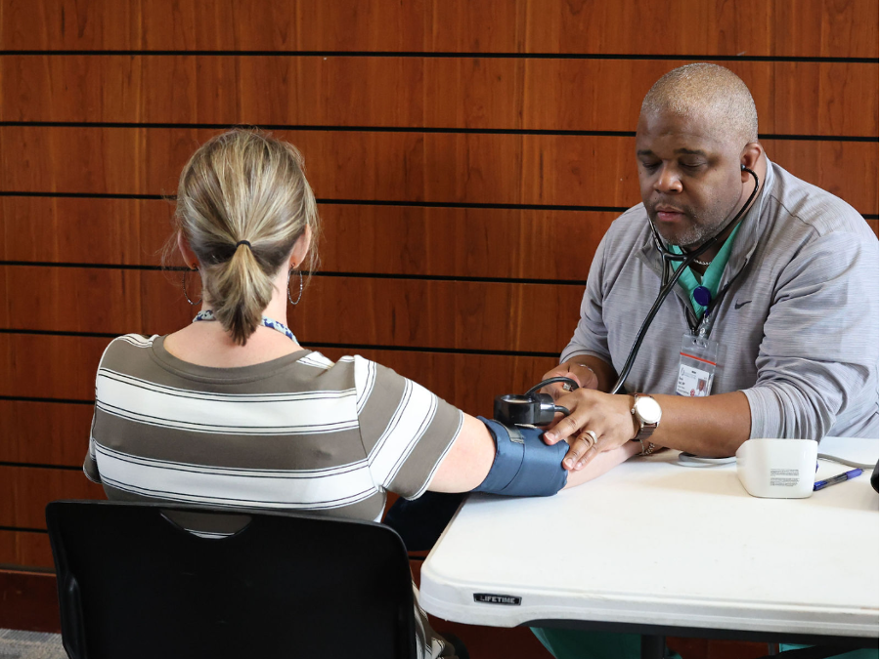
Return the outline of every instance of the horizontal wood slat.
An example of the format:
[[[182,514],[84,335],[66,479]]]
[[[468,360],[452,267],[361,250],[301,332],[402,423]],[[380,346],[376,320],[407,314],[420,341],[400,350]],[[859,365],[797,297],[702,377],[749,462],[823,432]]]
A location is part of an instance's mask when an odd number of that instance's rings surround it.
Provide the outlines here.
[[[511,129],[562,131],[635,131],[642,98],[657,78],[684,62],[659,60],[519,60],[515,59],[330,57],[121,56],[8,56],[0,58],[3,103],[0,109],[1,121],[360,126],[424,128]],[[747,83],[756,101],[761,134],[877,136],[877,63],[763,62],[725,62]]]
[[[487,351],[510,351],[557,353],[567,344],[577,323],[583,286],[563,285],[378,279],[363,277],[317,277],[312,280],[300,304],[289,312],[289,325],[301,341],[311,344],[373,345]],[[179,277],[164,272],[91,268],[62,268],[27,266],[0,266],[0,290],[5,290],[5,300],[0,306],[0,329],[122,334],[126,333],[167,334],[191,323],[195,309],[184,300]],[[188,288],[191,298],[199,293],[197,277],[190,274]]]
[[[585,280],[596,246],[618,213],[476,208],[441,208],[321,204],[318,209],[324,226],[319,247],[322,272],[333,272],[460,277]],[[171,233],[172,204],[162,200],[30,197],[0,196],[0,260],[69,263],[160,266],[160,250]],[[183,265],[176,252],[172,251],[169,265]],[[577,245],[577,258],[572,258],[571,245]]]
[[[89,436],[93,408],[89,405],[64,403],[0,400],[0,462],[24,463],[69,466],[73,467],[82,465]]]
[[[103,338],[7,334],[0,334],[0,371],[8,376],[0,380],[0,396],[45,399],[94,400],[94,376],[101,356],[110,340]]]
[[[60,632],[60,622],[57,586],[55,575],[44,571],[5,570],[0,567],[0,627],[7,629],[56,633]],[[4,532],[0,532],[0,564],[4,559]],[[51,554],[47,566],[30,563],[35,567],[51,567]],[[43,554],[42,561],[46,558]]]
[[[527,47],[553,52],[634,52],[651,55],[692,54],[747,56],[789,56],[876,57],[878,51],[877,36],[878,7],[869,0],[792,0],[768,3],[752,0],[731,4],[722,0],[676,0],[662,4],[646,0],[559,2],[549,6],[541,0],[528,0]],[[861,20],[870,21],[870,25],[862,25]]]
[[[319,198],[451,203],[564,205],[623,207],[639,202],[633,137],[478,134],[447,134],[305,131],[277,131],[278,137],[296,144],[304,153],[311,182]],[[218,132],[199,129],[8,126],[0,128],[0,191],[26,191],[125,194],[174,194],[180,169],[198,145]],[[877,144],[863,142],[764,140],[769,157],[799,177],[838,195],[863,213],[877,213]]]
[[[319,209],[324,228],[319,246],[321,272],[334,272],[453,277],[585,280],[596,246],[618,213],[503,209],[344,205],[320,204]],[[162,264],[160,251],[171,233],[172,203],[161,200],[0,196],[0,260],[33,262],[157,266]],[[168,266],[183,265],[175,250],[171,251]],[[877,235],[878,220],[866,220]],[[578,258],[571,258],[572,246],[576,246]]]
[[[220,3],[209,0],[156,0],[132,2],[100,0],[84,3],[73,0],[6,0],[0,28],[0,47],[5,49],[294,50],[366,51],[618,53],[750,56],[784,56],[877,57],[877,3],[872,0],[739,0],[736,4],[720,0],[671,0],[661,3],[644,0],[549,2],[542,0],[429,0],[397,3],[354,0],[327,2],[320,0],[268,0],[257,3],[235,0]]]
[[[494,397],[503,393],[522,392],[538,382],[540,377],[558,363],[557,358],[386,350],[369,349],[347,350],[336,348],[318,348],[322,353],[334,360],[355,352],[389,367],[427,387],[442,398],[471,414],[491,415]],[[8,377],[0,380],[0,396],[78,400],[94,399],[94,378],[100,357],[109,342],[107,338],[48,335],[4,334],[0,334],[0,372],[8,373]]]
[[[54,566],[48,534],[44,533],[0,530],[0,565],[15,566],[19,569],[26,568],[50,568]],[[12,625],[7,621],[12,620],[12,616],[0,615],[0,626],[11,629]],[[4,602],[0,599],[0,612]],[[55,604],[57,608],[57,599]]]
[[[45,529],[45,507],[49,502],[60,499],[105,499],[104,492],[101,486],[91,482],[79,471],[44,468],[0,466],[0,526],[33,529]]]

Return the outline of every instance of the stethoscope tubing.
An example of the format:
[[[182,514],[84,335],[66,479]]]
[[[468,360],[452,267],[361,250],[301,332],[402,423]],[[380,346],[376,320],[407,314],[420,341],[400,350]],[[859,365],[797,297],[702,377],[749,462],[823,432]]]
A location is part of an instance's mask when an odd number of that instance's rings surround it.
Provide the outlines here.
[[[649,218],[648,220],[656,248],[663,259],[663,275],[661,279],[661,287],[656,299],[641,325],[626,361],[618,379],[610,391],[611,394],[618,394],[622,389],[625,381],[632,369],[634,362],[646,333],[663,303],[678,281],[685,268],[688,267],[717,241],[719,235],[723,234],[727,229],[737,223],[756,197],[760,187],[760,183],[757,175],[753,170],[744,167],[743,171],[750,173],[755,179],[755,187],[747,200],[731,221],[726,224],[723,228],[694,251],[683,254],[676,254],[665,248],[655,227]],[[680,261],[670,281],[665,281],[667,273],[667,264],[674,261]]]

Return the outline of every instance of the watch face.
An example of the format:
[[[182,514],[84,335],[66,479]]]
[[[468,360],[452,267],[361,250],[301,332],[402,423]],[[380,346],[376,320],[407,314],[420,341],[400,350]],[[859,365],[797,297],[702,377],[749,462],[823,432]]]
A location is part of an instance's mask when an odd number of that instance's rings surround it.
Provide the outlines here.
[[[659,423],[661,416],[661,408],[655,399],[647,396],[641,396],[637,398],[634,407],[636,412],[644,424],[654,424]]]

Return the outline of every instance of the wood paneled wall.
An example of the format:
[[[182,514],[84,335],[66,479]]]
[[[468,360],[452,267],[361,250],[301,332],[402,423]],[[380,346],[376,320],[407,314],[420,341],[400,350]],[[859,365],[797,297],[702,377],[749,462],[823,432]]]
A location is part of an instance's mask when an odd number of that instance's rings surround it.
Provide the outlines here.
[[[878,8],[876,0],[618,0],[415,0],[411,2],[323,0],[4,0],[0,5],[0,394],[0,565],[51,566],[42,508],[51,499],[102,496],[79,472],[87,443],[96,364],[109,338],[124,332],[167,333],[188,322],[193,312],[181,294],[177,272],[161,272],[158,252],[169,231],[170,201],[181,166],[198,144],[232,124],[265,126],[302,149],[325,223],[322,268],[291,318],[300,340],[332,357],[359,351],[419,381],[470,413],[488,413],[495,394],[525,389],[556,362],[576,323],[583,284],[598,241],[618,213],[639,200],[632,149],[641,97],[660,75],[689,61],[714,60],[742,75],[758,102],[761,136],[770,157],[797,175],[845,198],[878,230]]]

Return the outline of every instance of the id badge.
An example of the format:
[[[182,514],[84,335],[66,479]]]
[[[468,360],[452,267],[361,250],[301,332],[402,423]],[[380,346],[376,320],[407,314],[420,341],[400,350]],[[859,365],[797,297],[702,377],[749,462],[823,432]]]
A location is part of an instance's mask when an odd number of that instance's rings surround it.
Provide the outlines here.
[[[706,336],[695,336],[689,332],[683,336],[680,357],[680,364],[676,390],[677,395],[693,397],[702,397],[710,395],[717,363],[718,342]]]

